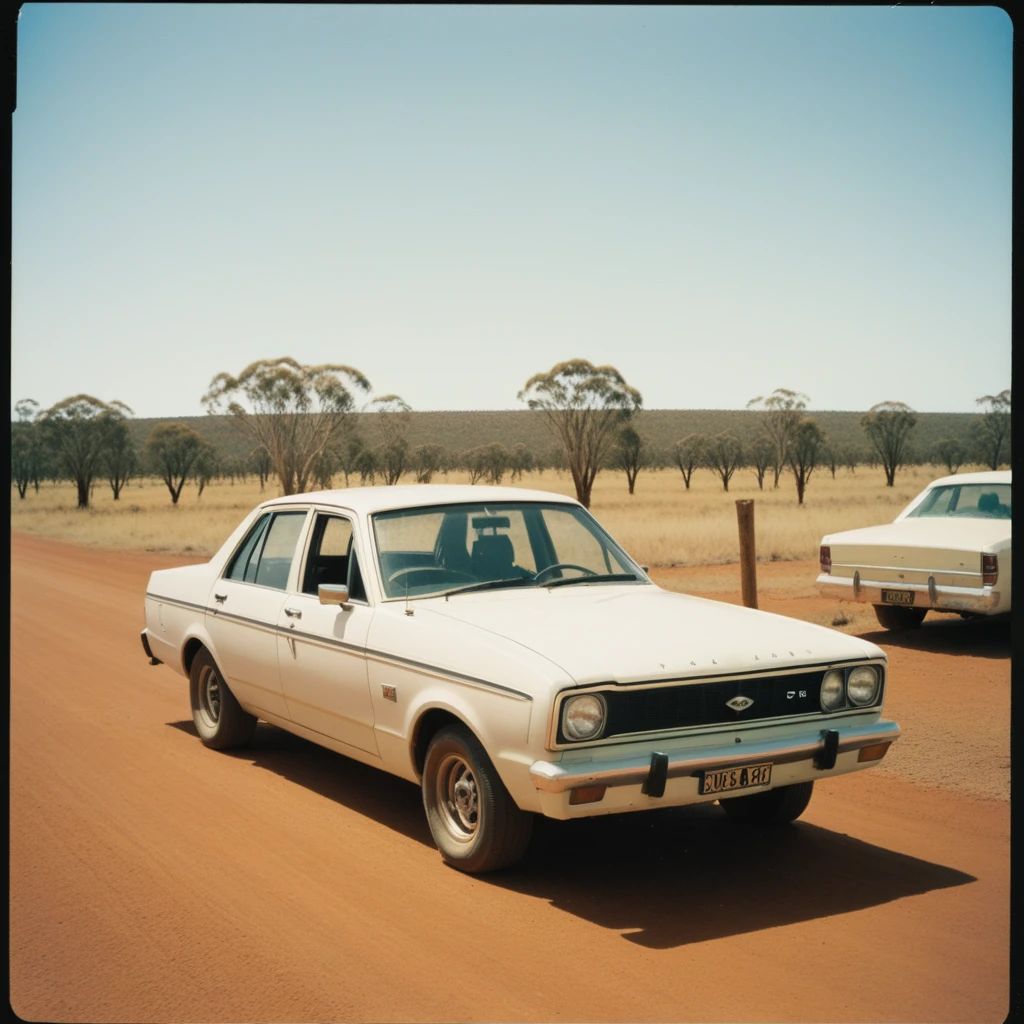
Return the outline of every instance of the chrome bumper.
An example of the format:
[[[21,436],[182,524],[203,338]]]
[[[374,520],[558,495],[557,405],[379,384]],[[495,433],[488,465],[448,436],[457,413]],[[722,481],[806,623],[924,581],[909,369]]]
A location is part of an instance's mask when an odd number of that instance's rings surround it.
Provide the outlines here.
[[[968,611],[990,614],[998,610],[1001,592],[989,587],[976,588],[941,586],[935,584],[934,577],[929,577],[928,583],[886,583],[861,579],[858,573],[852,578],[820,574],[816,580],[820,593],[824,596],[876,605],[884,604],[881,595],[881,589],[914,591],[914,607],[933,608],[937,610]]]
[[[686,776],[700,771],[736,768],[767,761],[777,764],[816,759],[827,752],[835,755],[898,739],[902,731],[897,723],[885,720],[867,725],[840,727],[833,730],[821,728],[791,737],[743,744],[741,751],[733,744],[689,750],[667,750],[667,778]],[[530,778],[538,790],[560,794],[582,786],[601,785],[612,787],[646,783],[652,771],[652,749],[659,744],[652,743],[646,753],[633,757],[604,761],[570,762],[535,761],[530,767]],[[838,733],[838,746],[826,738],[829,732]]]

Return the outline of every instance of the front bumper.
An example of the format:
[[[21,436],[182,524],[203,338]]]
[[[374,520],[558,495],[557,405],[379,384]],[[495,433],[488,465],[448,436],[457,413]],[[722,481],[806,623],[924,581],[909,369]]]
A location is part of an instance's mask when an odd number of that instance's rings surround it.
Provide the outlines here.
[[[757,742],[744,742],[740,751],[736,744],[667,751],[667,769],[663,769],[667,780],[693,776],[703,771],[736,768],[768,761],[776,765],[810,762],[821,764],[823,758],[831,756],[833,768],[839,755],[854,753],[865,747],[895,741],[902,734],[899,724],[883,719],[874,723],[828,729],[819,727],[814,731]],[[535,761],[530,768],[531,781],[541,793],[564,794],[574,789],[592,786],[623,787],[646,785],[652,772],[651,750],[641,755],[604,761],[570,762]],[[827,738],[829,733],[838,734],[838,740]]]
[[[960,612],[965,611],[983,614],[993,614],[1000,610],[1000,591],[987,587],[974,588],[943,586],[937,586],[932,575],[926,583],[886,583],[861,579],[858,572],[852,578],[820,574],[816,581],[820,592],[823,596],[875,605],[883,605],[881,589],[914,591],[914,607],[919,607]]]

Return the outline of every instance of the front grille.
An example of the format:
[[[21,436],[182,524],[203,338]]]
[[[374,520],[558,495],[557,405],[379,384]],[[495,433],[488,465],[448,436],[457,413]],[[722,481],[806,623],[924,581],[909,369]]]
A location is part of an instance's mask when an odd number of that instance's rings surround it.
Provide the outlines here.
[[[609,690],[602,693],[608,705],[608,718],[603,737],[701,726],[741,724],[752,721],[821,712],[820,689],[825,669],[767,677],[711,681],[632,690]],[[734,711],[726,702],[739,695],[754,701],[746,710]]]

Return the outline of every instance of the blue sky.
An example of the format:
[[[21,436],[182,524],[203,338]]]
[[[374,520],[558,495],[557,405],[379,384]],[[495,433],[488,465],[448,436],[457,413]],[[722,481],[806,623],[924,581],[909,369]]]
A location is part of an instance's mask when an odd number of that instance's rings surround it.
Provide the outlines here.
[[[976,397],[1010,387],[1012,72],[1012,23],[1000,8],[425,7],[28,4],[19,20],[17,106],[13,121],[12,401],[31,396],[45,406],[79,391],[126,402],[140,416],[198,415],[211,377],[269,356],[351,364],[367,374],[377,394],[398,393],[417,410],[518,408],[517,393],[532,374],[574,356],[616,365],[652,408],[737,408],[780,385],[807,393],[817,409],[864,409],[881,400],[902,400],[922,411],[971,411]]]

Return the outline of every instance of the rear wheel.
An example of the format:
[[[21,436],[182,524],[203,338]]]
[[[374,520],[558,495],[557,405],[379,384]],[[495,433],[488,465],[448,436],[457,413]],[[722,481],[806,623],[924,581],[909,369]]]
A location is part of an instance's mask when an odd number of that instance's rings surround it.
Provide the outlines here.
[[[529,843],[533,822],[533,815],[519,809],[508,792],[479,741],[468,729],[460,725],[444,727],[432,739],[426,755],[422,784],[423,803],[431,832],[445,863],[468,873],[483,873],[509,866],[521,859]]]
[[[777,788],[764,792],[721,800],[720,805],[731,820],[742,823],[759,824],[782,824],[794,821],[801,815],[808,805],[812,794],[813,782],[807,781]]]
[[[914,629],[920,626],[926,615],[928,609],[913,607],[886,605],[874,605],[874,611],[879,622],[884,628],[893,630],[902,629]]]
[[[227,749],[245,744],[252,738],[258,719],[242,709],[237,700],[227,686],[213,658],[207,650],[201,649],[192,661],[190,673],[190,695],[193,719],[197,732],[205,745],[214,749]]]

